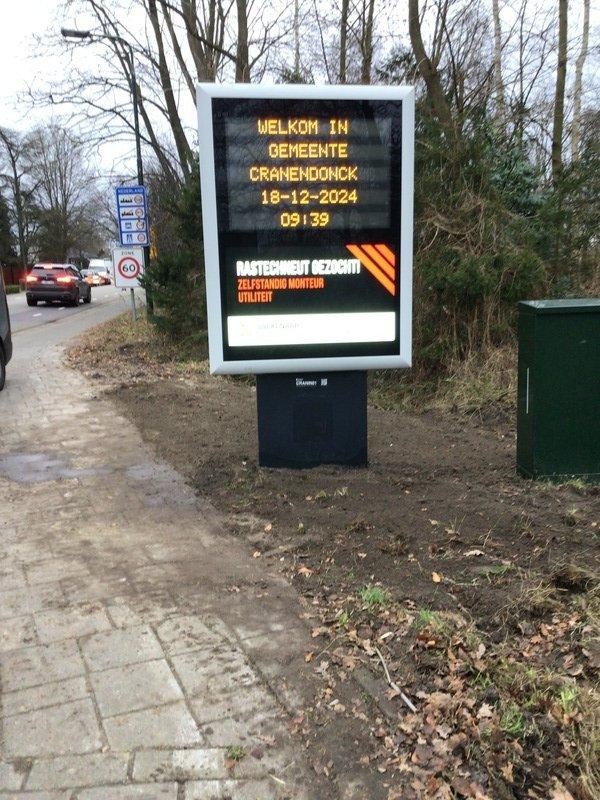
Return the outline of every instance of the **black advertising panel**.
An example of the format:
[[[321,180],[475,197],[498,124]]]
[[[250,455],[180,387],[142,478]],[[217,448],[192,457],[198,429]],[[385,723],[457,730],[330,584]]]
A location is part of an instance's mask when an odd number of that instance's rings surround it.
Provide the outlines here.
[[[413,90],[376,87],[305,87],[209,86],[199,88],[199,119],[204,236],[207,282],[211,368],[215,372],[276,372],[312,369],[362,369],[379,366],[408,366],[410,362],[412,218]]]

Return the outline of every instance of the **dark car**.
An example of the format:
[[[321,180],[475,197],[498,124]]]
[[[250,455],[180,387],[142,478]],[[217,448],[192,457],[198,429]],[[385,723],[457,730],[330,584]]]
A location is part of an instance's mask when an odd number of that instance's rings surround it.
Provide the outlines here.
[[[34,265],[26,280],[26,298],[28,306],[36,306],[38,301],[52,302],[56,301],[70,305],[76,306],[81,299],[85,303],[91,303],[91,286],[87,283],[77,268],[69,264],[42,263]]]
[[[1,267],[0,269],[0,390],[4,388],[6,373],[6,364],[10,361],[12,354],[11,327],[6,296]]]

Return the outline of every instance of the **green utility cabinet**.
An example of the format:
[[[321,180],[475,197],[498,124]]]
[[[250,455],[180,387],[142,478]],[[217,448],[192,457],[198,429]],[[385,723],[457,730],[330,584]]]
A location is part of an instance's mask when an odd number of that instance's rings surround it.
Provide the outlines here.
[[[517,417],[517,470],[520,475],[531,478],[563,480],[569,476],[591,481],[600,481],[600,299],[530,301],[519,303],[518,336],[519,343]]]

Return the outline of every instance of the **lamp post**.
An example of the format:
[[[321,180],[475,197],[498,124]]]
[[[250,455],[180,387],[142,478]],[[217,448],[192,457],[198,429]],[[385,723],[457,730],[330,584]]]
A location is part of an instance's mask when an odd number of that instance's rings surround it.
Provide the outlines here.
[[[124,47],[128,55],[130,73],[127,77],[132,96],[137,168],[137,177],[138,185],[143,186],[144,182],[143,167],[141,149],[141,140],[139,122],[138,93],[133,46],[127,40],[117,35],[105,34],[95,34],[88,30],[67,29],[63,27],[60,34],[66,39],[86,40],[90,42],[106,40],[119,43]],[[148,247],[143,247],[144,272],[148,262]],[[146,306],[152,312],[152,303],[146,289]]]

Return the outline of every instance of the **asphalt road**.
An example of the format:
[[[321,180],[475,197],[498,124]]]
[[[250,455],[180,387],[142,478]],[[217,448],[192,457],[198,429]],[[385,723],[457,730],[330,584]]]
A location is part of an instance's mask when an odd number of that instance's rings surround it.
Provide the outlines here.
[[[87,315],[95,320],[89,324],[96,324],[95,319],[97,315],[94,311],[95,308],[115,305],[118,310],[114,313],[119,313],[124,307],[125,302],[129,303],[129,293],[111,286],[92,287],[92,303],[87,305],[81,302],[77,308],[69,307],[55,303],[51,304],[41,303],[34,307],[27,307],[25,293],[7,296],[13,334],[33,328],[71,319],[79,315],[84,315],[80,321],[86,327],[84,320]]]
[[[9,312],[11,320],[13,347],[13,358],[7,368],[7,389],[0,394],[0,401],[6,402],[10,389],[26,388],[26,379],[36,359],[44,360],[49,348],[63,346],[70,342],[77,341],[78,337],[88,329],[107,321],[130,309],[130,294],[110,286],[92,288],[92,302],[86,305],[81,304],[76,308],[42,304],[35,307],[27,307],[24,294],[8,296]],[[141,304],[142,298],[136,293],[136,299]]]

